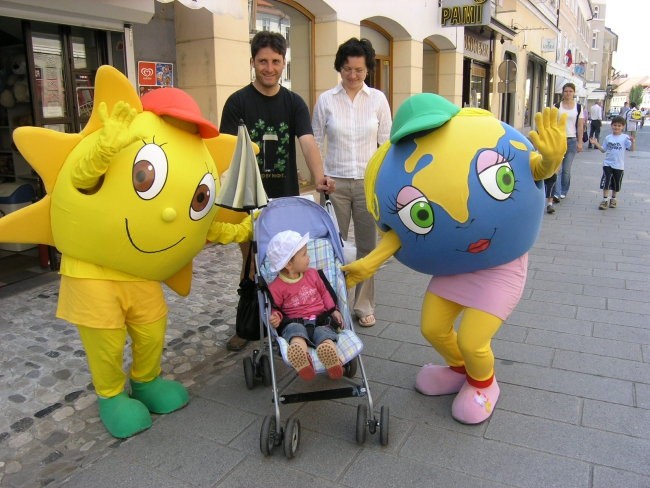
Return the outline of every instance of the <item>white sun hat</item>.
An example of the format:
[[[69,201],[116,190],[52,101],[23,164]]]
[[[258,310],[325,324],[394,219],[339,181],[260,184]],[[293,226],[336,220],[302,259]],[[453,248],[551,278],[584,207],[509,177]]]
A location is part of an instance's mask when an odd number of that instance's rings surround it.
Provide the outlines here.
[[[295,254],[309,241],[309,232],[302,236],[297,232],[291,230],[287,230],[274,235],[270,241],[267,248],[267,256],[269,260],[270,268],[272,272],[277,273],[281,271]]]

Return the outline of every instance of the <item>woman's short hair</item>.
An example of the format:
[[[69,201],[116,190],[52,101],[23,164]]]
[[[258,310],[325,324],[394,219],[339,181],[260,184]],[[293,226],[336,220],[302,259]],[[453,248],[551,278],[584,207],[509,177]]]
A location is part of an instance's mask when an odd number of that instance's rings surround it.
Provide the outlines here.
[[[563,85],[562,91],[563,91],[567,88],[571,88],[574,92],[576,91],[576,87],[574,83],[568,82]]]
[[[270,47],[274,51],[279,54],[285,59],[287,48],[287,44],[285,38],[280,34],[276,32],[264,31],[258,31],[251,41],[251,57],[254,59],[259,50],[266,47]]]
[[[335,58],[334,66],[336,71],[340,72],[348,57],[365,57],[365,65],[369,72],[374,71],[375,65],[375,51],[370,41],[364,38],[360,39],[355,38],[351,38],[339,46]]]

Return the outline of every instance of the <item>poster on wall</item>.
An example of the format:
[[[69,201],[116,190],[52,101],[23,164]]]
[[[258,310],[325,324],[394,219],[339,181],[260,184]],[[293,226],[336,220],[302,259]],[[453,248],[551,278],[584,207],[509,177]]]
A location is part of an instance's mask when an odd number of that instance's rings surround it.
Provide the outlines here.
[[[174,86],[174,72],[173,63],[156,62],[146,61],[138,61],[138,83],[140,96],[152,90],[163,87],[169,87]]]

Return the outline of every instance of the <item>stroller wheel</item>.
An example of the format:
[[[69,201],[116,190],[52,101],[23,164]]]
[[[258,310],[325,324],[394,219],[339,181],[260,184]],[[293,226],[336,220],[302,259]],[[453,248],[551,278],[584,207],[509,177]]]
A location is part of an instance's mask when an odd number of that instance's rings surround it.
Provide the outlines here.
[[[389,437],[389,407],[383,405],[380,410],[380,422],[379,426],[380,430],[380,442],[382,446],[387,446]]]
[[[276,438],[278,437],[278,433],[276,431],[276,421],[275,416],[266,416],[263,421],[261,430],[260,435],[260,450],[264,456],[269,456],[276,444]]]
[[[269,357],[263,354],[260,358],[260,364],[262,381],[264,386],[270,386],[272,382],[272,377]]]
[[[356,433],[356,439],[357,443],[361,445],[364,444],[366,437],[366,432],[368,413],[367,406],[364,404],[359,404],[357,408]]]
[[[300,439],[300,422],[296,419],[290,418],[287,422],[284,433],[284,439],[283,443],[284,453],[287,459],[292,459],[295,455],[299,447]]]
[[[344,365],[344,376],[348,378],[352,378],[356,375],[358,364],[358,357],[354,357],[354,358]]]
[[[247,357],[243,359],[243,363],[244,373],[246,385],[248,389],[253,389],[255,385],[254,378],[254,368],[253,361],[251,357]]]

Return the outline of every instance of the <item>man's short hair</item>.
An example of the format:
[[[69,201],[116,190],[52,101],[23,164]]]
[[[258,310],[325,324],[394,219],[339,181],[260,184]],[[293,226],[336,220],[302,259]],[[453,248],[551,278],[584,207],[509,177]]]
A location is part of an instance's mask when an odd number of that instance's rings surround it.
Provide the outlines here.
[[[611,123],[612,124],[617,123],[623,125],[626,123],[625,118],[624,118],[620,116],[616,116],[612,118]]]
[[[287,44],[285,38],[280,33],[267,31],[258,31],[251,41],[251,57],[254,59],[259,50],[263,48],[268,47],[285,58],[287,48]]]

